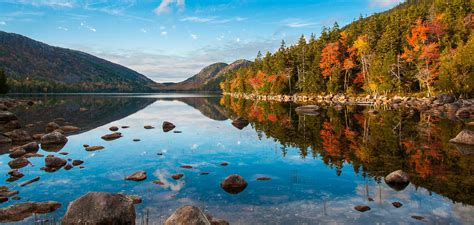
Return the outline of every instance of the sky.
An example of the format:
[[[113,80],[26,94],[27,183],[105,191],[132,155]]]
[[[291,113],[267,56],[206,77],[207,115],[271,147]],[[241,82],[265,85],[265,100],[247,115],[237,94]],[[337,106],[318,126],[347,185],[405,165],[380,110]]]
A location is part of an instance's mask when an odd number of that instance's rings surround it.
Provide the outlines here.
[[[128,67],[145,75],[157,82],[174,82],[181,81],[197,73],[205,66],[218,62],[230,63],[238,59],[246,59],[253,60],[259,50],[274,52],[283,40],[289,45],[294,44],[302,34],[308,36],[313,33],[318,35],[324,26],[331,27],[336,21],[341,27],[348,24],[361,15],[366,16],[389,9],[404,0],[236,0],[95,0],[0,0],[0,30],[20,34],[51,45],[83,51]]]

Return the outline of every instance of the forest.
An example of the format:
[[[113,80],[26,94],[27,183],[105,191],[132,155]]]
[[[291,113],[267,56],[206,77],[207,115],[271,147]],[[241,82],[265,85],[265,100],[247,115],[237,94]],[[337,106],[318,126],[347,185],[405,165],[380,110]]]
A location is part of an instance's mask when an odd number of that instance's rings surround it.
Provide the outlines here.
[[[467,98],[474,97],[474,38],[471,34],[474,26],[473,1],[469,0],[408,0],[390,10],[367,17],[361,17],[345,27],[340,28],[336,22],[333,27],[323,29],[318,39],[314,33],[308,39],[302,35],[296,44],[287,47],[283,40],[281,46],[276,52],[263,55],[260,51],[251,66],[228,74],[220,86],[224,93],[250,93],[262,95],[297,94],[313,94],[317,95],[342,93],[348,95],[370,94],[375,95],[409,95],[430,96],[440,93],[445,93]]]

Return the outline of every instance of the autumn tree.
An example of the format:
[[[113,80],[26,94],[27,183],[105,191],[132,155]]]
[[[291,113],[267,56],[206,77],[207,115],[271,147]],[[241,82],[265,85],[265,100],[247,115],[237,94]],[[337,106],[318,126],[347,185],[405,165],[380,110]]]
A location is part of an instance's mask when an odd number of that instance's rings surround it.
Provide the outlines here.
[[[321,73],[324,78],[329,78],[328,91],[331,92],[337,91],[337,84],[340,72],[341,72],[342,68],[341,56],[340,51],[340,46],[339,42],[332,42],[334,43],[329,43],[322,49],[320,67],[322,69]]]

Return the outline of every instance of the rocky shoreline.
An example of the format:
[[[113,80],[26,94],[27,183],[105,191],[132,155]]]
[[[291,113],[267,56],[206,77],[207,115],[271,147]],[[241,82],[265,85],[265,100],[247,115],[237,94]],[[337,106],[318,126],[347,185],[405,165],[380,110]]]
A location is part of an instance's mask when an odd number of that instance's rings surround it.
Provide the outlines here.
[[[474,99],[457,99],[451,95],[443,94],[431,97],[418,97],[408,96],[404,97],[400,96],[392,96],[380,95],[378,96],[368,95],[364,97],[358,96],[348,96],[340,94],[321,95],[263,95],[240,93],[222,93],[224,94],[236,98],[260,101],[287,102],[293,102],[299,104],[315,104],[323,106],[361,105],[390,108],[395,109],[405,108],[406,109],[414,109],[421,112],[439,117],[456,120],[457,119],[465,120],[474,118]]]

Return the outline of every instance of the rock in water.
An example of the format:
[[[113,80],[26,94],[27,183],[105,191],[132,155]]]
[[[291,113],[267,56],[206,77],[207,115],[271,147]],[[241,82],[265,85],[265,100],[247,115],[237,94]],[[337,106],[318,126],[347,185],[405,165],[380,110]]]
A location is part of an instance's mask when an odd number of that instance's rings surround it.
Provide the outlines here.
[[[68,125],[64,126],[63,125],[60,129],[67,133],[70,133],[77,132],[81,129],[79,127]]]
[[[320,107],[316,105],[308,105],[304,106],[301,106],[296,108],[295,111],[297,114],[306,115],[319,115],[319,113]]]
[[[363,212],[367,211],[371,209],[369,206],[363,205],[357,205],[359,206],[355,206],[354,209],[358,211]]]
[[[164,132],[168,132],[172,130],[176,127],[173,123],[166,121],[164,121],[162,127]]]
[[[407,185],[408,187],[409,181],[408,175],[405,172],[401,170],[397,170],[387,175],[384,179],[386,184],[394,189],[398,191],[400,191],[406,188]]]
[[[177,174],[172,175],[172,179],[177,180],[181,179],[184,175],[184,174],[179,173]]]
[[[116,133],[108,134],[107,134],[101,137],[103,139],[107,141],[111,141],[122,137],[122,134],[119,132],[114,132]]]
[[[102,192],[90,192],[85,195],[75,200],[69,204],[67,211],[62,220],[62,225],[89,224],[126,224],[135,225],[135,209],[132,200],[123,194],[117,194]]]
[[[24,149],[20,148],[17,148],[17,149],[10,153],[9,156],[11,158],[19,158],[23,156],[27,153]]]
[[[73,160],[72,163],[73,166],[78,166],[84,163],[84,161],[80,160]]]
[[[109,130],[114,132],[119,130],[120,129],[116,126],[113,126],[109,128]]]
[[[450,140],[450,142],[458,144],[473,145],[474,145],[474,131],[468,130],[462,130],[456,137]]]
[[[0,111],[0,124],[5,124],[11,121],[18,120],[18,119],[13,113],[6,111]]]
[[[104,149],[104,147],[102,146],[89,146],[85,147],[85,150],[88,151],[95,151]]]
[[[46,202],[28,202],[17,204],[11,205],[5,208],[0,208],[0,222],[4,223],[5,222],[9,222],[20,221],[33,215],[34,214],[44,214],[53,212],[57,209],[61,207],[60,203],[52,201]]]
[[[36,182],[40,180],[40,177],[36,177],[34,178],[29,180],[24,182],[25,183],[20,184],[21,187],[23,187],[32,183]]]
[[[144,128],[147,129],[153,129],[156,128],[150,125],[145,125]]]
[[[248,120],[242,117],[239,117],[233,121],[232,124],[235,127],[241,130],[247,126],[248,126],[249,122]]]
[[[392,202],[392,205],[397,208],[400,208],[403,204],[399,202]]]
[[[31,142],[21,146],[21,148],[25,150],[28,153],[34,153],[38,152],[39,148],[39,146],[37,142]]]
[[[28,142],[32,140],[31,136],[26,131],[19,129],[17,129],[10,132],[5,133],[4,135],[11,139],[13,142],[17,142],[22,143]]]
[[[188,205],[186,205],[179,208],[166,220],[164,224],[167,225],[211,225],[211,224],[204,213],[197,207]]]
[[[54,131],[58,129],[60,129],[60,127],[57,123],[53,122],[49,122],[51,123],[48,123],[45,129],[45,131],[49,133],[50,132]]]
[[[19,158],[15,159],[9,162],[8,165],[9,165],[11,169],[17,169],[22,168],[26,166],[31,163],[26,159],[24,158]]]
[[[145,171],[140,171],[136,172],[126,177],[125,180],[137,181],[141,181],[146,179],[147,177],[147,175]]]
[[[47,134],[43,136],[42,137],[40,143],[41,141],[41,146],[44,150],[51,151],[57,151],[61,150],[68,141],[68,139],[61,133],[57,131],[53,131],[53,132]]]
[[[43,168],[45,171],[50,172],[54,172],[58,170],[67,164],[67,161],[61,158],[56,157],[52,155],[50,155],[45,158],[45,168]]]
[[[140,196],[136,195],[130,195],[126,196],[134,203],[132,204],[138,204],[142,202],[142,198]]]
[[[230,175],[223,180],[220,185],[222,189],[231,194],[237,194],[243,191],[247,186],[248,185],[244,178],[239,175],[235,174],[231,175]]]

